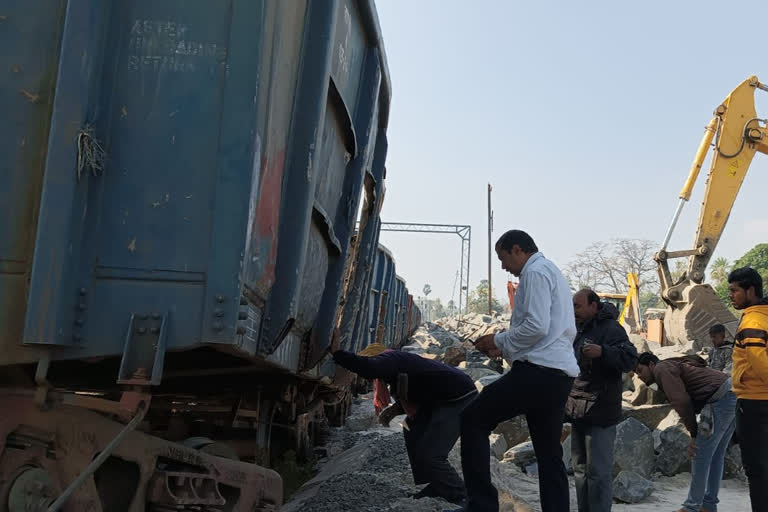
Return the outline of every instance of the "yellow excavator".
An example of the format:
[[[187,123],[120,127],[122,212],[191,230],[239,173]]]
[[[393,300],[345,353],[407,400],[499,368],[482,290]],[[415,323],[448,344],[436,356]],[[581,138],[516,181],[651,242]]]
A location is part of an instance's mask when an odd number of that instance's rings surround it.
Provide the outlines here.
[[[602,293],[598,293],[598,296],[615,303],[621,310],[618,320],[620,324],[624,327],[628,334],[636,334],[641,332],[642,328],[642,319],[640,314],[639,297],[639,283],[638,274],[634,273],[628,273],[627,276],[628,289],[626,294]]]
[[[704,283],[706,268],[719,241],[742,183],[756,152],[768,154],[768,132],[766,119],[757,118],[754,97],[756,89],[768,91],[768,87],[753,76],[738,85],[715,111],[714,116],[707,126],[686,181],[679,196],[680,200],[660,250],[654,257],[657,263],[661,286],[661,297],[668,306],[664,321],[664,328],[667,340],[672,343],[685,344],[692,342],[697,345],[708,338],[708,330],[711,324],[722,323],[733,337],[738,321],[709,285]],[[688,250],[668,251],[667,247],[684,205],[688,201],[708,151],[713,145],[713,154],[693,247]],[[690,258],[687,270],[675,283],[671,276],[668,261],[675,258]]]

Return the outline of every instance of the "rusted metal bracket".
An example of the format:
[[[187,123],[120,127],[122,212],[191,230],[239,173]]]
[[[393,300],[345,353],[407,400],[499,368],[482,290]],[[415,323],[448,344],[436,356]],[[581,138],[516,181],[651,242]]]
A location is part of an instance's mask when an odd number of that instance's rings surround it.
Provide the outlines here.
[[[54,400],[58,399],[62,405],[65,405],[87,409],[107,414],[113,415],[123,421],[128,421],[137,414],[141,406],[148,408],[151,398],[150,394],[139,391],[126,391],[122,393],[120,401],[109,400],[95,396],[72,393],[52,393]]]
[[[133,313],[130,318],[117,384],[145,386],[161,384],[166,344],[167,314],[153,313]]]
[[[42,353],[37,365],[35,376],[35,382],[36,386],[35,395],[35,403],[38,407],[43,408],[47,407],[47,402],[50,385],[47,379],[47,375],[50,365],[50,352],[45,349]]]

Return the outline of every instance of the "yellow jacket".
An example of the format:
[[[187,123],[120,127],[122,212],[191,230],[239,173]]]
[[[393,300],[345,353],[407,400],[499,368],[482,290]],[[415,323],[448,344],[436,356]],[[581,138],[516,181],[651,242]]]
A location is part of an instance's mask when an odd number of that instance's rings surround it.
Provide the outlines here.
[[[734,340],[732,378],[734,392],[738,398],[752,400],[768,400],[768,301],[763,301],[763,303],[746,308],[742,317]]]

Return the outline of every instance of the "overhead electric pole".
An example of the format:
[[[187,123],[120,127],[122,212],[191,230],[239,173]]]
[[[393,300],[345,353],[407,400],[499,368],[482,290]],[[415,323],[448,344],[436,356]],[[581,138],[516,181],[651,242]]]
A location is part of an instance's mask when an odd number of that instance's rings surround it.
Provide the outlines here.
[[[493,315],[493,300],[491,275],[492,273],[492,242],[493,220],[493,214],[491,202],[491,197],[492,187],[490,183],[488,185],[488,311],[489,315]]]

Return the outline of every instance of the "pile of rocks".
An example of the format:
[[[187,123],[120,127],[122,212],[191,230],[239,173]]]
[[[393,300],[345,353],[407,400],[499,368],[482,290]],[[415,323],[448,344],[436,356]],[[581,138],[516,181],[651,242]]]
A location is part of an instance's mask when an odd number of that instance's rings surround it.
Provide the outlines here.
[[[440,498],[425,498],[414,500],[411,496],[419,490],[413,481],[403,437],[400,433],[403,416],[395,418],[388,429],[378,425],[359,431],[360,426],[375,424],[375,415],[370,394],[358,398],[353,405],[352,414],[356,421],[341,428],[333,428],[323,457],[318,463],[316,476],[302,486],[280,510],[287,512],[333,512],[344,510],[363,512],[414,512],[418,511],[435,512],[456,508]],[[500,512],[532,512],[536,509],[530,504],[538,501],[538,483],[535,477],[525,474],[514,465],[503,463],[492,456],[490,461],[492,479],[500,494]],[[460,442],[449,454],[449,460],[461,475]]]

